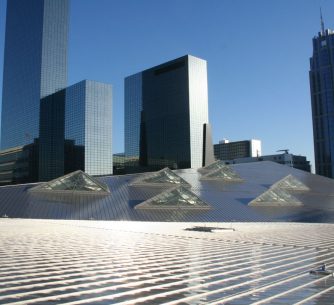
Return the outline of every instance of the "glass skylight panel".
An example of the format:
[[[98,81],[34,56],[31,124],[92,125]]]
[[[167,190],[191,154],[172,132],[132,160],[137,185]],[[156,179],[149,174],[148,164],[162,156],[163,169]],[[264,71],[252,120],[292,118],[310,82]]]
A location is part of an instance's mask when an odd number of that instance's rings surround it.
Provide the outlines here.
[[[151,198],[136,206],[135,209],[173,209],[177,208],[184,209],[210,209],[210,206],[189,190],[182,186],[179,186],[172,189],[166,191]]]
[[[87,174],[79,170],[79,171],[74,172],[58,178],[44,184],[39,185],[31,189],[31,191],[39,191],[41,192],[46,191],[50,192],[55,191],[62,191],[67,192],[69,191],[74,192],[78,191],[79,192],[110,192],[108,186],[98,181],[91,177]]]
[[[144,175],[132,183],[132,185],[162,185],[167,184],[182,185],[187,187],[191,185],[183,179],[168,168],[165,168],[155,173]]]
[[[222,168],[226,166],[224,162],[221,160],[217,160],[219,161],[216,161],[204,167],[198,169],[199,172],[209,172],[217,170]]]
[[[308,191],[309,189],[308,187],[296,178],[290,174],[273,185],[282,189],[286,189],[298,191]]]
[[[303,205],[302,202],[290,194],[288,193],[283,189],[277,187],[275,188],[271,188],[253,200],[248,204],[251,206],[299,206]]]
[[[241,182],[243,181],[238,174],[233,171],[230,167],[225,165],[225,166],[222,167],[214,171],[212,171],[204,175],[199,179],[203,180],[221,180],[233,182]]]

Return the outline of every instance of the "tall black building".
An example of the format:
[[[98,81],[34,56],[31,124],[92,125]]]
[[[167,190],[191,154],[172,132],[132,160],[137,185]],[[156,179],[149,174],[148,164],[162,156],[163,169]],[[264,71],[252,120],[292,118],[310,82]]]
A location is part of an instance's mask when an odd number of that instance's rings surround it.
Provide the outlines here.
[[[316,37],[313,38],[313,54],[310,60],[310,82],[312,109],[314,146],[315,156],[315,166],[317,174],[329,177],[334,178],[334,31],[329,29],[325,29],[323,21],[321,16],[321,30]]]
[[[198,168],[209,162],[213,162],[213,151],[210,126],[208,124],[208,99],[207,76],[207,64],[205,60],[187,55],[125,78],[125,158],[130,159],[138,159],[139,165],[143,170],[156,170],[167,166],[171,168]]]

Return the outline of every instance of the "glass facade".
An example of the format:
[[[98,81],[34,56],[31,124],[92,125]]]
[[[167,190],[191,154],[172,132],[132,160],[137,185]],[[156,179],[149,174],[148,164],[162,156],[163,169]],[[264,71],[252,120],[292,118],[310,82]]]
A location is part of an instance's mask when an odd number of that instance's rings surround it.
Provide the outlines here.
[[[108,186],[96,180],[85,173],[79,170],[74,172],[58,178],[44,184],[41,184],[29,190],[35,192],[58,192],[56,191],[65,192],[90,192],[96,193],[101,192],[110,193]]]
[[[189,70],[188,74],[189,88],[189,101],[190,133],[190,144],[191,164],[191,168],[199,168],[203,166],[203,125],[208,123],[208,96],[207,73],[207,63],[203,60],[192,56],[188,56],[188,62]]]
[[[292,195],[288,193],[285,189],[282,189],[278,187],[274,187],[276,188],[271,188],[253,200],[248,204],[251,206],[298,206],[303,205],[302,202]]]
[[[124,91],[125,103],[124,108],[125,114],[125,137],[124,141],[125,147],[125,157],[135,157],[139,158],[140,134],[141,113],[142,109],[142,73],[137,73],[137,74],[130,76],[125,79],[125,93]]]
[[[1,149],[13,147],[32,143],[39,135],[40,99],[66,87],[67,77],[67,50],[69,6],[68,0],[36,0],[32,1],[10,0],[7,5],[3,85],[1,133]]]
[[[221,169],[225,167],[225,163],[221,160],[218,160],[202,168],[199,168],[198,170],[199,172],[204,174],[207,173]]]
[[[41,99],[40,112],[40,128],[39,132],[40,136],[39,141],[39,166],[38,168],[40,181],[48,181],[56,177],[62,176],[64,173],[64,125],[65,97],[66,91],[62,90]]]
[[[84,80],[65,89],[46,97],[41,100],[40,135],[39,160],[39,181],[47,181],[77,170],[82,170],[91,175],[109,175],[113,173],[112,139],[112,90],[111,85],[88,80]]]
[[[227,166],[225,166],[221,168],[213,171],[206,174],[201,177],[201,180],[221,180],[231,182],[241,182],[243,181],[238,174],[234,172],[234,171],[231,167]]]
[[[112,136],[112,85],[93,81],[86,80],[73,85],[66,89],[65,116],[65,141],[68,145],[70,151],[71,147],[76,151],[78,156],[84,163],[80,168],[90,175],[108,175],[113,173]],[[69,172],[73,170],[73,168],[68,169],[69,164],[66,171]],[[68,154],[64,159],[73,160],[73,158],[67,158]]]
[[[275,186],[280,187],[278,188],[284,189],[296,191],[308,191],[309,189],[309,188],[295,177],[291,175],[288,175],[276,183]]]
[[[334,178],[334,31],[330,30],[322,30],[318,36],[313,38],[313,54],[310,60],[310,82],[312,107],[313,129],[315,159],[316,173],[327,177]]]
[[[135,209],[202,209],[206,210],[211,208],[207,203],[203,201],[196,195],[192,192],[186,188],[182,186],[178,186],[178,187],[168,190],[157,195],[135,206]]]
[[[148,185],[155,186],[155,185],[159,186],[164,185],[182,185],[186,187],[190,187],[190,184],[185,181],[185,180],[175,173],[168,168],[165,168],[161,170],[160,171],[149,174],[139,178],[132,183],[131,185],[147,186]]]
[[[157,170],[167,166],[171,168],[197,168],[202,166],[203,158],[203,125],[208,123],[208,102],[206,61],[187,55],[131,76],[125,79],[125,157],[137,157],[140,165],[147,170]]]

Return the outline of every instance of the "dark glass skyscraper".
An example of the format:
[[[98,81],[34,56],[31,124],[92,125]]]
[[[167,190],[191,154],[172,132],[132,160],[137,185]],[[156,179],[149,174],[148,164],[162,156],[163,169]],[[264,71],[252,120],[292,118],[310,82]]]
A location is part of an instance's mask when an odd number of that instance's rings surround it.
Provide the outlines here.
[[[137,158],[141,167],[147,170],[155,170],[168,166],[172,168],[200,168],[209,154],[205,154],[204,143],[212,143],[208,124],[207,64],[205,60],[188,55],[125,78],[125,159],[132,159]],[[212,160],[213,162],[213,153],[211,148]]]
[[[325,28],[322,21],[322,28],[316,37],[313,38],[313,54],[310,60],[310,83],[312,107],[313,128],[316,174],[334,178],[334,31]]]
[[[40,99],[66,87],[67,75],[67,49],[69,14],[69,5],[68,0],[35,0],[31,1],[21,0],[7,0],[7,7],[5,45],[3,84],[1,134],[1,149],[24,145],[33,142],[34,138],[39,138],[39,127]]]

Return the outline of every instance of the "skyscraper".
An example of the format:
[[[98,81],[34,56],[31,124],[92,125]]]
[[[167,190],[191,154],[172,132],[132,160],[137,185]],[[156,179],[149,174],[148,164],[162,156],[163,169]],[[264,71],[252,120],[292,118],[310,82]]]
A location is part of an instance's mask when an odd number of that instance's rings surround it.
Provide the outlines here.
[[[128,77],[125,80],[125,158],[137,158],[140,166],[149,170],[155,170],[167,166],[174,168],[200,168],[207,159],[213,160],[213,147],[205,147],[205,143],[212,143],[208,121],[207,61],[188,55],[168,62]]]
[[[90,81],[83,81],[67,88],[67,50],[69,15],[69,0],[9,0],[7,6],[4,70],[2,109],[1,149],[6,149],[0,156],[0,163],[5,162],[9,155],[18,164],[25,164],[20,166],[16,165],[10,169],[10,174],[0,181],[6,183],[44,181],[52,179],[78,169],[84,170],[89,174],[95,175],[112,174],[112,125],[112,106],[111,85]],[[0,169],[2,175],[6,169]],[[15,173],[18,168],[21,173]]]
[[[310,60],[310,82],[312,109],[313,129],[315,160],[315,166],[317,174],[329,177],[334,178],[334,31],[329,29],[325,29],[323,21],[321,16],[321,30],[316,37],[313,38],[313,54]]]
[[[111,85],[103,83],[88,80],[84,80],[69,87],[44,98],[41,101],[40,135],[39,160],[39,180],[43,181],[47,181],[79,169],[91,175],[109,175],[113,173],[112,138],[112,90]]]
[[[35,0],[31,1],[19,0],[9,0],[7,6],[3,84],[1,132],[1,149],[28,144],[39,136],[39,123],[40,99],[66,87],[67,78],[67,49],[69,14],[69,5],[68,0]]]

